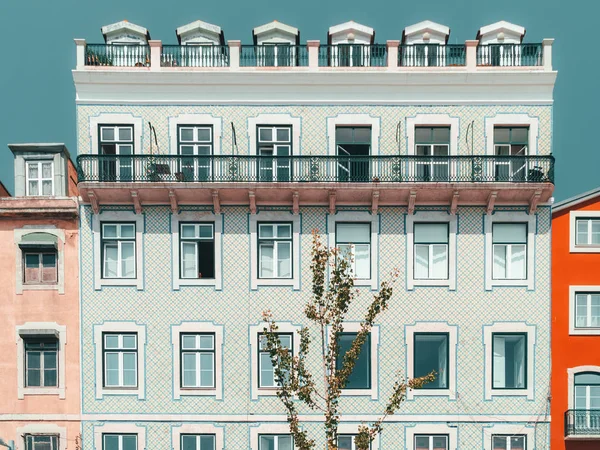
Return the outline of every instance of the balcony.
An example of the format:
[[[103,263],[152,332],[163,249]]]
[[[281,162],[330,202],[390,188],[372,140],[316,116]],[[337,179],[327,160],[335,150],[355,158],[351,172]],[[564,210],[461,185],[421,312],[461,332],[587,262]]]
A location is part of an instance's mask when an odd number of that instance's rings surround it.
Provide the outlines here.
[[[217,45],[162,45],[161,50],[160,63],[161,67],[229,67],[229,47]]]
[[[120,67],[149,67],[151,63],[150,60],[150,48],[146,45],[118,45],[96,44],[88,44],[85,53],[85,66]]]
[[[289,45],[276,44],[272,45],[241,45],[240,50],[239,63],[241,67],[303,67],[308,66],[308,51],[306,45]]]
[[[280,205],[293,201],[313,205],[326,205],[339,204],[356,205],[367,204],[386,205],[413,204],[438,204],[448,201],[455,209],[460,198],[461,203],[486,205],[493,210],[494,204],[528,204],[534,211],[538,202],[546,202],[552,194],[554,177],[554,160],[552,156],[461,156],[439,157],[417,156],[282,156],[275,157],[238,155],[203,156],[147,155],[120,156],[110,155],[80,155],[77,159],[78,165],[79,188],[84,200],[115,204],[135,201],[156,204],[177,200],[189,204],[212,203],[216,194],[221,204],[249,204]]]
[[[564,417],[564,421],[565,439],[572,440],[585,440],[600,439],[600,410],[566,410]]]
[[[387,49],[386,45],[376,44],[371,45],[349,44],[340,44],[336,45],[328,45],[320,46],[318,60],[320,67],[387,67]]]
[[[450,66],[460,67],[466,65],[466,45],[444,45],[416,44],[414,45],[403,45],[399,47],[398,56],[398,65],[402,67],[452,67]]]
[[[517,67],[522,66],[531,67],[542,66],[543,62],[543,47],[541,43],[526,44],[491,44],[483,46],[478,46],[477,51],[477,66],[507,67]]]

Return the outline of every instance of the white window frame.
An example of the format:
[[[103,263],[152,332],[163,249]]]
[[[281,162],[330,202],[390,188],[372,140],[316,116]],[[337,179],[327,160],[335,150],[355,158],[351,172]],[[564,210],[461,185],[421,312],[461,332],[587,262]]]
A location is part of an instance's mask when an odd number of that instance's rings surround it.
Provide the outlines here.
[[[407,399],[411,401],[414,397],[441,396],[445,396],[454,401],[457,397],[456,385],[457,361],[458,326],[454,325],[450,325],[446,322],[418,322],[413,325],[405,325],[405,332],[406,360],[406,373],[409,379],[414,378],[414,338],[416,333],[448,333],[448,388],[444,389],[411,389],[407,390]]]
[[[181,450],[181,435],[192,434],[198,435],[203,434],[215,435],[215,450],[224,450],[224,431],[222,426],[217,426],[210,424],[188,423],[177,426],[171,426],[172,444],[172,450]]]
[[[89,137],[90,141],[89,144],[90,154],[100,154],[99,141],[99,127],[105,124],[115,126],[133,126],[133,154],[143,154],[143,137],[144,123],[142,117],[137,117],[130,113],[103,113],[89,118]]]
[[[95,393],[95,398],[99,400],[106,396],[119,395],[136,396],[140,399],[145,399],[146,391],[146,372],[145,368],[146,362],[146,326],[131,322],[124,321],[122,322],[105,322],[101,324],[97,324],[93,326],[93,340],[95,351],[95,380],[96,384]],[[103,379],[104,367],[103,337],[105,333],[117,333],[130,334],[137,333],[137,387],[104,387]]]
[[[484,427],[483,432],[484,450],[493,450],[492,441],[492,437],[495,435],[524,435],[526,443],[526,450],[535,449],[535,428],[531,427],[524,423],[525,424],[500,424]]]
[[[146,450],[146,426],[138,425],[134,423],[112,423],[108,422],[101,425],[93,425],[93,432],[94,446],[95,450],[103,450],[103,434],[133,434],[137,435],[137,449],[142,450]]]
[[[285,114],[261,114],[247,119],[247,130],[249,149],[249,155],[258,155],[257,140],[258,127],[262,125],[273,126],[281,125],[284,126],[291,126],[291,145],[292,147],[290,156],[301,155],[301,117],[295,117],[290,114]]]
[[[65,256],[65,231],[61,229],[53,228],[46,226],[39,227],[35,226],[27,226],[14,230],[14,239],[16,259],[15,266],[15,282],[16,294],[21,294],[25,291],[36,290],[57,290],[59,295],[64,295],[65,291],[65,276],[64,272]],[[57,283],[52,285],[48,284],[41,284],[37,285],[24,283],[23,274],[23,254],[25,253],[19,246],[24,236],[32,233],[47,233],[57,237]]]
[[[145,215],[136,213],[129,211],[106,211],[99,214],[94,214],[92,218],[92,227],[94,251],[94,290],[100,290],[104,287],[117,286],[135,286],[139,290],[144,290],[144,273],[143,256],[145,224]],[[135,223],[135,256],[136,278],[102,278],[102,267],[103,261],[101,257],[101,228],[102,224],[108,222],[128,222]]]
[[[492,277],[494,281],[505,280],[522,280],[527,279],[527,256],[528,252],[527,239],[527,233],[525,237],[526,243],[520,243],[513,242],[509,243],[494,243],[494,224],[492,224],[492,253],[493,263],[494,265],[495,252],[496,246],[500,246],[504,248],[505,252],[505,259],[504,261],[506,274],[504,278],[495,278],[494,267],[492,264]],[[512,259],[515,252],[515,247],[521,246],[525,245],[526,265],[525,278],[514,278],[510,276],[512,271],[513,265]],[[524,225],[528,228],[528,223],[524,223],[510,223],[507,225]]]
[[[53,435],[58,437],[58,450],[67,450],[67,428],[52,424],[41,423],[37,424],[29,424],[16,429],[16,434],[17,438],[15,442],[15,450],[27,450],[24,437],[26,435]]]
[[[340,211],[333,215],[329,213],[327,217],[328,239],[328,246],[331,248],[336,246],[336,223],[371,223],[370,245],[371,249],[371,258],[370,262],[371,266],[370,274],[370,278],[366,279],[354,279],[354,286],[367,286],[374,291],[379,289],[379,244],[380,214],[372,214],[367,211]]]
[[[278,388],[273,388],[259,387],[259,383],[258,340],[259,335],[264,333],[266,323],[260,323],[249,327],[249,343],[251,367],[250,379],[251,381],[251,399],[256,400],[262,396],[276,396]],[[301,325],[296,325],[290,322],[277,322],[278,333],[285,333],[292,334],[293,338],[292,342],[293,346],[292,352],[293,356],[298,356],[300,344],[300,337],[299,333],[302,327]]]
[[[371,127],[371,143],[370,156],[379,156],[379,143],[381,135],[381,118],[372,116],[368,114],[339,114],[335,116],[327,118],[328,155],[333,156],[337,156],[336,133],[336,128],[340,126],[366,126]],[[373,176],[377,176],[378,172],[376,164],[373,163],[371,172]]]
[[[286,211],[264,211],[257,214],[249,214],[250,246],[251,290],[257,290],[259,286],[290,286],[295,290],[300,290],[300,244],[301,222],[301,214],[294,215]],[[292,278],[282,278],[262,279],[258,277],[259,270],[258,249],[258,222],[292,222]]]
[[[106,389],[113,389],[118,388],[131,389],[137,387],[138,373],[138,343],[137,334],[131,332],[115,333],[103,333],[103,369],[104,383],[106,384],[108,376],[107,375],[107,354],[112,353],[116,353],[118,356],[118,368],[119,372],[118,377],[118,385],[110,386],[105,386]],[[134,386],[124,385],[124,354],[132,352],[135,356],[135,373],[136,385]],[[117,349],[106,349],[106,337],[109,335],[117,336],[119,341]],[[135,338],[135,348],[127,349],[123,347],[124,336],[133,337]]]
[[[407,289],[412,291],[415,287],[422,286],[447,286],[449,290],[456,290],[457,266],[456,262],[457,258],[457,236],[458,220],[457,215],[451,215],[444,211],[417,211],[413,214],[407,214],[406,219],[407,249],[406,273],[407,281]],[[415,259],[414,244],[414,227],[415,223],[448,223],[449,236],[448,237],[448,279],[419,279],[415,278],[415,272],[414,263]]]
[[[122,248],[124,243],[129,243],[133,242],[134,246],[134,273],[137,273],[137,265],[135,260],[136,238],[135,232],[133,239],[129,238],[125,238],[120,234],[122,225],[129,226],[133,223],[115,222],[101,222],[100,227],[101,227],[102,253],[102,274],[104,279],[132,279],[132,277],[124,277],[122,271],[123,258],[122,255]],[[117,276],[113,277],[108,277],[106,273],[107,271],[106,262],[107,264],[106,255],[106,241],[114,241],[117,245]],[[117,237],[111,238],[104,237],[104,228],[107,226],[117,226]]]
[[[362,424],[354,423],[339,423],[338,428],[338,434],[345,435],[357,435],[359,431],[359,426]],[[380,447],[380,434],[377,434],[374,439],[371,443],[370,450],[378,450]],[[354,441],[353,444],[354,446]]]
[[[496,286],[525,287],[529,290],[534,290],[535,284],[535,252],[536,254],[535,240],[537,220],[537,214],[530,215],[525,212],[517,211],[497,211],[492,214],[484,214],[485,251],[485,290],[490,291]],[[492,232],[494,223],[527,223],[526,264],[526,279],[493,279],[493,237]]]
[[[222,117],[216,117],[210,114],[181,114],[173,117],[169,117],[168,122],[170,153],[172,155],[178,155],[178,127],[187,125],[192,126],[212,126],[213,142],[213,155],[221,155],[222,133]]]
[[[576,294],[581,293],[596,293],[600,294],[600,285],[569,285],[569,335],[600,335],[600,327],[596,328],[575,328],[576,312]]]
[[[570,246],[570,253],[600,253],[600,246],[586,245],[585,246],[576,244],[576,236],[577,232],[576,227],[576,221],[579,219],[596,219],[600,220],[600,211],[570,211],[569,215],[570,219],[570,240],[569,238]]]
[[[38,181],[38,193],[35,197],[44,196],[55,196],[55,186],[54,159],[43,159],[41,160],[25,160],[25,182],[26,196],[35,196],[29,192],[29,166],[35,164],[38,166],[38,178],[32,181]],[[43,178],[42,173],[42,163],[51,164],[51,178]],[[52,190],[51,194],[47,195],[42,193],[42,187],[43,181],[47,181],[50,180],[52,184]]]
[[[183,211],[176,214],[171,214],[172,248],[172,281],[173,290],[179,290],[183,287],[188,286],[212,286],[216,290],[222,290],[222,264],[223,250],[222,245],[223,223],[223,218],[222,214],[216,214],[206,211]],[[214,222],[215,268],[215,275],[214,279],[193,279],[181,278],[180,273],[180,241],[179,237],[180,229],[180,222]]]
[[[257,226],[258,234],[258,255],[259,259],[258,264],[258,273],[260,279],[288,279],[293,277],[292,268],[293,270],[293,254],[292,250],[293,246],[293,224],[286,222],[258,222]],[[289,245],[290,253],[290,264],[289,277],[280,276],[278,265],[280,248],[281,243]],[[272,269],[273,275],[272,277],[261,277],[262,267],[263,269],[262,258],[263,252],[262,245],[272,246],[273,254],[273,265]],[[285,238],[273,235],[273,237],[261,238],[261,227],[272,227],[276,231],[280,226],[285,227],[289,227],[290,234],[289,238],[285,237]]]
[[[275,434],[279,435],[286,434],[292,434],[289,427],[289,424],[285,423],[268,423],[264,424],[261,424],[257,426],[250,426],[250,450],[260,450],[259,436],[265,434]],[[296,444],[294,439],[294,449],[298,449],[297,448]]]
[[[22,325],[17,325],[16,330],[17,360],[17,399],[24,399],[25,395],[58,395],[59,399],[65,399],[66,379],[66,349],[67,337],[66,326],[57,324],[56,322],[27,322]],[[42,335],[46,335],[58,338],[58,350],[57,360],[58,366],[57,387],[25,387],[25,345],[24,340],[28,335],[37,336]]]
[[[415,435],[448,435],[448,450],[458,450],[458,430],[457,426],[448,426],[447,424],[433,423],[422,423],[411,427],[405,427],[405,436],[406,448],[410,450],[414,450]]]
[[[490,400],[494,397],[506,396],[507,397],[525,397],[529,400],[534,400],[535,370],[536,325],[528,325],[524,322],[498,322],[491,325],[483,325],[485,360],[485,400]],[[493,389],[493,382],[492,362],[493,358],[493,334],[520,333],[526,334],[527,346],[527,369],[527,376],[526,374],[527,386],[525,389]]]
[[[205,322],[183,322],[178,325],[171,325],[171,340],[173,355],[173,398],[178,401],[182,397],[191,396],[211,396],[218,400],[223,400],[223,356],[224,334],[224,326],[207,321]],[[181,334],[186,334],[189,333],[207,333],[214,334],[214,345],[215,363],[214,367],[215,375],[215,386],[212,388],[185,388],[181,387],[180,379],[181,369]]]
[[[485,130],[486,148],[486,155],[495,155],[494,130],[495,127],[506,127],[510,126],[519,127],[529,127],[528,144],[528,155],[533,156],[538,155],[539,117],[532,117],[527,114],[500,113],[492,117],[486,117],[484,126]]]
[[[568,382],[568,410],[575,409],[575,404],[574,399],[575,395],[574,382],[575,375],[586,372],[594,372],[600,374],[600,366],[592,365],[584,365],[582,366],[578,366],[571,368],[567,368]]]

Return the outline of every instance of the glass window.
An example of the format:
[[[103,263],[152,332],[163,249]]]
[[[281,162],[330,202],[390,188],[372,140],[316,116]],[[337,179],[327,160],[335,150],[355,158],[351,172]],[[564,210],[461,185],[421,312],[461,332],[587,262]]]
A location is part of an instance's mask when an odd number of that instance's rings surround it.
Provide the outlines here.
[[[137,333],[129,333],[125,334],[117,333],[103,333],[104,387],[123,387],[130,388],[137,387]]]
[[[215,337],[214,333],[188,334],[181,334],[181,388],[215,388]]]
[[[600,410],[600,373],[590,372],[575,373],[574,380],[574,396],[575,394],[574,405],[575,409],[580,410]],[[591,417],[584,415],[576,415],[576,421],[583,421],[580,426],[589,428],[591,424],[589,424]]]
[[[282,278],[292,278],[292,223],[259,223],[258,228],[259,278],[265,279]]]
[[[54,195],[54,184],[53,161],[26,161],[26,196],[50,196]]]
[[[293,442],[293,438],[291,434],[272,435],[270,434],[260,434],[259,437],[259,450],[294,450]]]
[[[262,334],[258,334],[258,341],[259,346],[258,351],[258,356],[259,388],[274,388],[279,387],[280,383],[275,374],[274,362],[276,364],[271,357],[270,353],[267,349],[267,342],[266,337]],[[278,335],[281,347],[293,351],[293,335],[288,333],[279,333]]]
[[[356,361],[355,366],[346,383],[345,389],[371,389],[371,356],[370,333],[361,349],[360,353]],[[336,358],[336,370],[342,370],[345,355],[350,349],[358,333],[349,333],[345,332],[338,335],[338,355]]]
[[[28,434],[24,436],[25,440],[25,446],[26,450],[59,450],[59,437],[55,435],[34,435]]]
[[[523,333],[514,333],[508,334],[492,333],[493,349],[493,383],[492,387],[495,389],[527,389],[527,336]]]
[[[414,223],[414,279],[448,279],[449,264],[448,257],[449,227],[449,223]]]
[[[526,436],[522,435],[492,435],[492,450],[526,450]]]
[[[182,157],[180,161],[180,172],[176,177],[181,181],[206,181],[211,179],[212,175],[213,133],[212,126],[179,125],[178,128],[178,154]]]
[[[502,157],[506,156],[512,158],[496,158],[495,165],[495,175],[496,181],[526,181],[527,177],[527,163],[524,158],[518,158],[528,155],[528,139],[529,127],[494,127],[494,137],[495,155]]]
[[[448,435],[415,435],[414,450],[449,450],[448,439]]]
[[[343,181],[368,182],[372,181],[370,174],[370,164],[371,160],[369,156],[371,147],[371,127],[366,127],[338,126],[336,129],[336,144],[338,181]]]
[[[600,292],[596,293],[575,293],[575,328],[600,328]]]
[[[449,383],[449,333],[414,333],[414,364],[413,377],[422,377],[427,375],[435,370],[435,377],[434,381],[424,384],[423,389],[448,389]]]
[[[502,279],[508,280],[513,279],[527,279],[527,224],[523,223],[494,223],[492,227],[493,253],[493,279],[497,280]]]
[[[215,252],[214,229],[214,223],[180,223],[180,277],[184,279],[215,279]]]
[[[135,262],[136,248],[136,225],[133,223],[101,223],[101,236],[103,260],[102,273],[102,278],[126,278],[130,279],[136,277],[136,266]]]
[[[356,450],[357,448],[355,442],[356,435],[346,434],[339,434],[338,437],[337,442],[338,446],[338,450]]]
[[[371,237],[371,223],[336,223],[336,246],[340,252],[340,256],[349,260],[351,272],[356,279],[370,279],[371,263],[371,247],[370,243]]]
[[[137,450],[137,434],[103,434],[103,450]]]
[[[23,253],[23,280],[24,284],[44,284],[53,285],[58,282],[57,261],[57,255],[56,251],[50,251],[32,252],[28,251]]]
[[[209,434],[182,434],[181,437],[181,450],[216,450],[216,439],[215,435]]]
[[[600,246],[600,219],[576,219],[576,245],[587,246]]]
[[[100,162],[100,177],[101,181],[131,181],[133,178],[133,160],[132,156],[134,153],[133,130],[133,126],[129,125],[116,126],[108,125],[100,125],[99,142],[100,153],[103,157]]]
[[[290,181],[291,171],[291,162],[290,157],[292,154],[292,126],[258,126],[257,129],[258,177],[259,181],[279,181],[281,182]]]
[[[33,338],[24,339],[25,353],[25,387],[58,387],[58,340],[54,338],[45,338],[43,339]]]
[[[448,160],[450,144],[450,127],[415,127],[415,155],[418,157],[415,159],[416,167],[415,175],[417,181],[448,181],[449,177],[449,160]]]

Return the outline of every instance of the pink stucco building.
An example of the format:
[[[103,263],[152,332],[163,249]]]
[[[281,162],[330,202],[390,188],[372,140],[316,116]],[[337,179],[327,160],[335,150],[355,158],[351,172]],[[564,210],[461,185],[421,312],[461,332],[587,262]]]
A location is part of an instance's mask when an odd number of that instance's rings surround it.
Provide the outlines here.
[[[8,146],[14,155],[15,179],[14,197],[0,197],[0,279],[3,288],[0,297],[0,402],[0,438],[16,450],[76,450],[80,432],[79,294],[77,173],[64,144],[18,144]]]

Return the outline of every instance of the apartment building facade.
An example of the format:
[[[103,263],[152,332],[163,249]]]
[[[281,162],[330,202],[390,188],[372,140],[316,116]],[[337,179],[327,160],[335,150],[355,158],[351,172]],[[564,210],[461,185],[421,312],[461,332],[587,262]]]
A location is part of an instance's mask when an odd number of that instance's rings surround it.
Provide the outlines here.
[[[0,346],[2,357],[0,364],[0,437],[6,444],[12,441],[15,450],[58,450],[75,449],[80,436],[80,418],[79,260],[77,171],[64,144],[13,144],[8,146],[14,155],[15,195],[0,197],[0,276],[3,287],[0,322]]]
[[[553,238],[552,247],[552,398],[552,449],[596,449],[600,441],[600,405],[598,401],[600,390],[600,359],[595,351],[599,343],[600,325],[598,321],[600,302],[600,275],[597,270],[600,265],[600,190],[596,189],[555,204],[552,213]]]
[[[412,391],[397,415],[392,416],[372,448],[418,450],[546,448],[549,441],[550,323],[550,199],[553,191],[552,94],[556,74],[551,63],[552,39],[539,44],[523,44],[524,28],[501,21],[480,29],[475,40],[459,45],[448,45],[449,27],[427,21],[405,28],[401,39],[377,45],[373,28],[352,22],[330,27],[326,45],[313,40],[301,45],[297,29],[276,21],[253,29],[253,46],[227,40],[219,26],[197,21],[177,29],[178,46],[151,40],[147,29],[125,21],[103,27],[104,45],[76,40],[77,66],[73,72],[77,95],[78,162],[81,198],[82,436],[85,447],[107,450],[159,449],[291,449],[293,444],[276,391],[272,367],[260,346],[261,313],[269,308],[278,320],[284,342],[297,352],[297,331],[307,324],[301,311],[311,295],[310,253],[313,230],[329,245],[351,249],[360,299],[350,312],[345,331],[355,333],[369,297],[394,268],[401,273],[392,304],[373,329],[355,380],[341,399],[340,449],[354,449],[352,438],[362,420],[373,421],[383,409],[397,373],[412,377],[434,369],[440,376],[425,389]],[[325,437],[318,415],[302,409],[302,425],[319,439]]]

